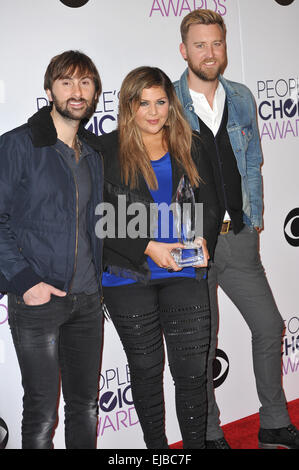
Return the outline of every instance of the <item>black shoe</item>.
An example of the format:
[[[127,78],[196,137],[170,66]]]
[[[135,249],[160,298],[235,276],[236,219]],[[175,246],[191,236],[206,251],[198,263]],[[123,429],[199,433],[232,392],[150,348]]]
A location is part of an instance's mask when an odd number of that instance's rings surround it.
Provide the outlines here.
[[[206,443],[206,449],[231,449],[231,448],[225,439],[226,438],[219,438],[221,439],[213,440],[207,440]]]
[[[288,449],[299,449],[299,431],[294,425],[290,425],[287,427],[275,429],[265,429],[261,428],[258,435],[259,445],[259,449],[275,449],[278,447],[282,447]]]

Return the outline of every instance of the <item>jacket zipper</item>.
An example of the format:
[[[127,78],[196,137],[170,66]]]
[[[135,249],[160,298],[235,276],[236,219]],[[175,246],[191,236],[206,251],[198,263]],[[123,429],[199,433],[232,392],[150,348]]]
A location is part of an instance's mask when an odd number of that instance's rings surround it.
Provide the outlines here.
[[[101,201],[103,201],[104,197],[104,161],[101,152],[99,152],[99,154],[101,161],[102,178],[101,197]],[[103,291],[102,282],[102,276],[101,274],[99,277],[100,288],[101,290],[101,295],[100,299],[103,310],[104,310],[105,306],[104,301]],[[103,239],[101,242],[101,248],[102,268],[101,273],[102,275],[103,268]]]
[[[102,311],[104,317],[108,322],[111,318],[109,312],[106,305],[104,301],[103,289],[102,282],[103,262],[103,241],[101,241],[101,253],[102,265],[101,274],[99,277],[100,291],[101,293],[100,300]],[[101,201],[103,201],[104,197],[104,160],[102,155],[100,151],[99,153],[100,159],[101,159],[102,173],[102,178],[101,197]]]
[[[75,175],[73,169],[66,163],[72,174],[75,186],[76,202],[76,231],[75,246],[75,250],[74,267],[72,276],[71,280],[69,284],[68,293],[69,291],[70,293],[77,267],[78,246],[79,226],[79,196],[78,187]],[[63,154],[57,149],[55,149],[61,156],[65,162],[65,158]]]
[[[75,185],[76,191],[76,232],[75,249],[75,253],[74,268],[73,273],[70,284],[69,285],[69,292],[71,292],[71,288],[73,284],[74,278],[76,272],[77,266],[78,248],[79,228],[79,194],[77,181],[73,170],[71,169]]]

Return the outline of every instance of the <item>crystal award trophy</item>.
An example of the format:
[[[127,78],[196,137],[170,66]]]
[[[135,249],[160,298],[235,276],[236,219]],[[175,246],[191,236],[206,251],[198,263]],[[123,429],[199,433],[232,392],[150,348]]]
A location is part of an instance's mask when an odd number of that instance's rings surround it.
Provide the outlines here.
[[[174,248],[171,253],[176,263],[180,267],[195,266],[203,263],[204,257],[200,239],[196,238],[196,228],[199,221],[198,218],[200,214],[196,212],[199,206],[203,206],[200,204],[196,205],[195,201],[193,189],[187,176],[183,175],[179,183],[176,196],[176,202],[174,211],[174,225],[176,229],[179,242],[186,246],[183,248]]]

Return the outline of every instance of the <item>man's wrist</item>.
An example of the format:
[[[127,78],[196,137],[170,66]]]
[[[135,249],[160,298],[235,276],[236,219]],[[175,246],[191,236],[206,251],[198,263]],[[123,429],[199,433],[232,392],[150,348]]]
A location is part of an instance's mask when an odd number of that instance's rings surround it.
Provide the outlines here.
[[[32,287],[41,282],[43,282],[43,280],[31,267],[27,267],[21,271],[11,279],[12,291],[12,293],[16,293],[14,294],[21,296],[26,292]]]

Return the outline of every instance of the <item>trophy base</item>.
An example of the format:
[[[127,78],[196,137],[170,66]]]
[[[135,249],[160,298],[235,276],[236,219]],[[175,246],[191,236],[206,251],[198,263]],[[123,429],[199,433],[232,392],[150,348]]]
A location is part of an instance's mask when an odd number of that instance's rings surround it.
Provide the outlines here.
[[[188,245],[188,248],[176,248],[171,251],[171,253],[177,265],[181,268],[185,267],[201,265],[204,261],[204,257],[202,247],[195,244],[190,244],[192,245]]]

